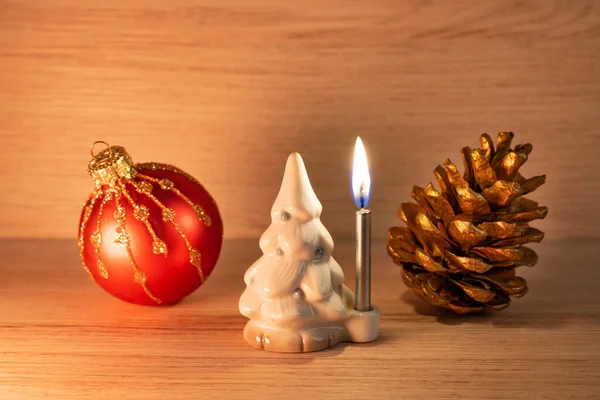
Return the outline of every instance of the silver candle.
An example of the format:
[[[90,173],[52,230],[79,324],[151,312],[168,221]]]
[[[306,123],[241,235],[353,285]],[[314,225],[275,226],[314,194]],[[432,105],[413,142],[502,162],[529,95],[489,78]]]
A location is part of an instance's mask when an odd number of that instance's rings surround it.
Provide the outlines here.
[[[369,311],[372,309],[371,302],[371,212],[366,208],[369,201],[371,181],[369,173],[366,152],[359,136],[356,142],[354,157],[354,165],[352,179],[352,186],[355,203],[359,209],[356,213],[356,278],[355,309],[358,311]]]
[[[362,208],[356,212],[356,292],[355,309],[358,311],[371,311],[371,256],[370,252],[371,248],[371,213],[369,209]]]

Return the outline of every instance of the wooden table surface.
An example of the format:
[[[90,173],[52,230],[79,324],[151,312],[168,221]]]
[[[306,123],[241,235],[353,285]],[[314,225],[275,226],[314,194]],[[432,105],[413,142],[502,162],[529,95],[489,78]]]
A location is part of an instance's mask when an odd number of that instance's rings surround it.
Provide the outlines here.
[[[0,249],[0,399],[122,399],[317,398],[373,398],[588,399],[600,397],[600,271],[596,245],[592,242],[546,242],[536,246],[541,260],[534,268],[521,267],[521,273],[530,283],[530,293],[501,313],[458,318],[425,305],[403,286],[398,269],[386,256],[382,242],[374,248],[373,300],[382,310],[381,337],[373,344],[344,344],[323,352],[307,354],[273,354],[251,348],[241,339],[245,320],[237,311],[238,298],[244,287],[243,272],[261,254],[256,241],[226,241],[218,267],[205,285],[178,305],[167,307],[146,307],[131,305],[114,299],[91,282],[81,266],[75,240],[1,240]],[[352,245],[338,243],[333,255],[346,270],[346,283],[353,288]]]

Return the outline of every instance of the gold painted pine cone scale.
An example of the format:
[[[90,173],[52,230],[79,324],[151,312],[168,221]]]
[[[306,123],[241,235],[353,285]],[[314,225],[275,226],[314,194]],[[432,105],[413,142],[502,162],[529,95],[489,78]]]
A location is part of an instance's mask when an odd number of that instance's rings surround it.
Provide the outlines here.
[[[509,306],[512,297],[523,297],[528,291],[527,281],[516,275],[515,267],[536,265],[538,258],[537,254],[524,244],[542,241],[544,232],[528,225],[533,220],[546,218],[548,209],[525,197],[545,183],[545,175],[525,179],[518,170],[527,160],[533,149],[529,143],[510,148],[514,133],[500,132],[496,146],[488,134],[481,135],[479,149],[464,147],[461,153],[465,171],[461,174],[450,159],[433,170],[440,190],[430,183],[424,187],[414,186],[410,194],[414,201],[401,204],[397,215],[407,226],[396,226],[389,229],[388,253],[394,262],[402,267],[401,273],[403,281],[421,298],[435,306],[446,308],[460,314],[474,313],[486,309],[501,310]]]

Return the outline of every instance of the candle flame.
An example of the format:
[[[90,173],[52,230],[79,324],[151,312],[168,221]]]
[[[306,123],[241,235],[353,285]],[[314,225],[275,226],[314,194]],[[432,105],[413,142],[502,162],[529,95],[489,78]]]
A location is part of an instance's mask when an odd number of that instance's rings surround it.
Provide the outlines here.
[[[370,195],[371,181],[368,166],[367,158],[364,146],[360,137],[357,137],[354,154],[354,159],[352,179],[352,189],[355,203],[358,208],[363,208],[367,207]]]

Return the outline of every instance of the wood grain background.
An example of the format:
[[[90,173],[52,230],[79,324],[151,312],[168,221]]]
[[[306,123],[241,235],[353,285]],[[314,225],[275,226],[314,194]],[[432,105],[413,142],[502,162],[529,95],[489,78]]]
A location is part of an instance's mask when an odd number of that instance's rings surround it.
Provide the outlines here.
[[[548,183],[534,197],[551,208],[548,219],[537,224],[552,238],[599,237],[600,151],[600,1],[503,1],[491,0],[431,1],[372,0],[368,2],[332,0],[279,1],[271,0],[176,0],[0,1],[0,237],[75,237],[81,204],[92,187],[86,172],[89,144],[98,139],[125,146],[136,160],[172,162],[202,180],[221,206],[227,237],[258,237],[269,223],[268,214],[278,189],[287,153],[298,151],[303,155],[317,194],[324,206],[323,221],[337,240],[353,236],[353,204],[349,191],[352,148],[357,134],[363,137],[370,158],[373,180],[374,236],[382,238],[395,219],[398,204],[408,198],[411,185],[430,182],[434,166],[449,157],[459,163],[459,149],[465,145],[475,146],[480,132],[516,131],[517,141],[534,143],[534,151],[525,170],[527,175],[548,173]]]

